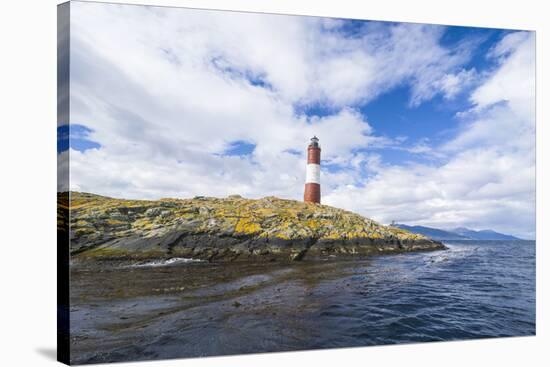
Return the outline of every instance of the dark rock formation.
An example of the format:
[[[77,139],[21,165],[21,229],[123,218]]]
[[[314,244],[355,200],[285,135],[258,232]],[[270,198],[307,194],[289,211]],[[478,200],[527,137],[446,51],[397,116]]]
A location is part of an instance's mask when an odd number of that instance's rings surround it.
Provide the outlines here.
[[[360,215],[332,207],[270,197],[257,200],[244,199],[236,194],[224,199],[203,197],[182,200],[170,199],[150,201],[114,199],[90,194],[70,192],[70,229],[72,258],[79,260],[102,259],[136,259],[186,257],[216,261],[252,260],[256,261],[299,260],[333,255],[342,256],[353,256],[410,251],[435,250],[446,248],[439,242],[398,228],[384,226]]]

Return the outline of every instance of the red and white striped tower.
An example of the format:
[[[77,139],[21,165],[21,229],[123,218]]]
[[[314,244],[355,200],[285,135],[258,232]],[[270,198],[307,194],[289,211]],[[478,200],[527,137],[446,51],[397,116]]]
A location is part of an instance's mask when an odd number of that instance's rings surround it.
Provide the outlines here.
[[[319,204],[321,196],[320,185],[320,155],[321,151],[320,147],[318,143],[319,139],[315,136],[311,138],[311,142],[308,146],[307,152],[308,151],[306,175],[306,179],[304,195],[304,202],[315,203]]]

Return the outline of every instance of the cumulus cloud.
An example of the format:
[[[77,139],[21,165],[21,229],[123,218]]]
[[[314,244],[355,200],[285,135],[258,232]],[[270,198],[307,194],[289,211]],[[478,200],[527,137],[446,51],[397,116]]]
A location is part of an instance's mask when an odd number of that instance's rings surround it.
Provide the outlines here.
[[[519,32],[507,35],[496,46],[489,56],[499,58],[498,66],[483,84],[473,91],[471,99],[474,104],[473,110],[466,114],[469,118],[455,138],[433,149],[446,158],[445,163],[438,165],[389,166],[380,168],[377,175],[363,187],[340,187],[324,199],[332,205],[339,204],[374,217],[383,222],[394,221],[451,228],[463,225],[479,229],[488,227],[528,238],[534,238],[535,218],[535,66],[535,42],[533,33]]]
[[[470,69],[468,70],[464,69],[459,72],[454,74],[447,74],[440,78],[437,84],[441,91],[443,95],[446,99],[451,99],[457,95],[461,91],[474,84],[477,78],[477,74],[475,69]]]
[[[440,41],[445,30],[442,26],[365,22],[352,33],[347,30],[348,21],[329,19],[76,2],[71,5],[71,123],[91,128],[87,138],[100,144],[100,149],[71,150],[71,189],[127,198],[189,197],[196,195],[224,196],[235,192],[248,197],[277,196],[300,199],[303,193],[305,145],[314,133],[321,138],[324,165],[323,174],[323,202],[366,214],[384,222],[394,220],[439,225],[483,223],[501,229],[508,223],[502,216],[512,212],[522,217],[521,233],[531,233],[534,189],[530,180],[534,151],[529,150],[535,119],[529,115],[530,83],[521,73],[530,73],[528,62],[534,47],[530,35],[512,33],[491,50],[490,56],[499,66],[471,96],[473,119],[463,122],[457,138],[437,148],[424,141],[405,149],[406,137],[380,136],[358,108],[401,84],[410,87],[409,105],[413,108],[438,95],[450,100],[473,85],[479,78],[476,70],[463,67],[472,55],[466,42],[443,46]],[[389,166],[372,148],[397,147],[413,153],[445,158],[442,165]],[[238,141],[255,146],[251,152],[238,156],[225,154]],[[330,114],[302,113],[313,106],[325,106]],[[523,177],[508,177],[506,170],[521,170]],[[521,91],[508,91],[511,84],[521,81]],[[501,135],[489,133],[496,128]]]

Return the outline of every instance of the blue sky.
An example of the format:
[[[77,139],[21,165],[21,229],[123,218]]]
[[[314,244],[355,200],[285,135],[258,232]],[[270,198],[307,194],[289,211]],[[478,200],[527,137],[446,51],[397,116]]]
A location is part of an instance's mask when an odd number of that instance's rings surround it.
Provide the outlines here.
[[[97,149],[102,148],[100,144],[91,140],[88,138],[92,131],[91,129],[83,125],[74,123],[59,126],[57,129],[57,137],[58,141],[57,146],[57,150],[58,154],[68,150],[70,148],[80,152],[84,152],[89,149]]]
[[[530,238],[535,234],[534,133],[534,34],[520,31],[245,13],[75,2],[71,13],[71,126],[69,143],[67,127],[60,127],[60,155],[71,153],[71,189],[132,198],[188,197],[198,195],[226,196],[234,193],[254,198],[272,195],[301,200],[305,175],[305,150],[310,137],[317,134],[322,148],[322,203],[361,213],[383,223],[399,222],[448,228],[466,226],[475,229],[489,228]]]

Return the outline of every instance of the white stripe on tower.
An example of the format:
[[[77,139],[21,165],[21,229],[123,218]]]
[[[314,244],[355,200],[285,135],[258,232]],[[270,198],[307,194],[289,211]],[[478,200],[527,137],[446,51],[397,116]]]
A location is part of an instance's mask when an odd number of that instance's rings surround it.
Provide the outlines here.
[[[307,164],[306,173],[306,183],[313,183],[320,184],[320,164],[310,163]]]

